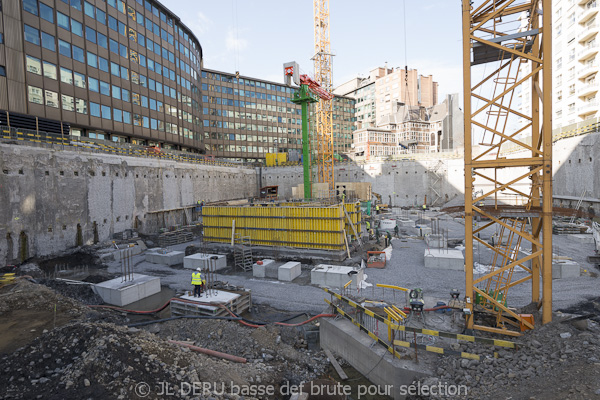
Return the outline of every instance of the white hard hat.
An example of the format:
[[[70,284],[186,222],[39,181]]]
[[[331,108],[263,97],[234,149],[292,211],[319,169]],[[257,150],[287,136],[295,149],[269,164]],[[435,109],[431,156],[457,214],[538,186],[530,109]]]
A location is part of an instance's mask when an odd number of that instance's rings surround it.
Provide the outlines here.
[[[199,266],[196,270],[200,272],[201,272],[201,268]]]

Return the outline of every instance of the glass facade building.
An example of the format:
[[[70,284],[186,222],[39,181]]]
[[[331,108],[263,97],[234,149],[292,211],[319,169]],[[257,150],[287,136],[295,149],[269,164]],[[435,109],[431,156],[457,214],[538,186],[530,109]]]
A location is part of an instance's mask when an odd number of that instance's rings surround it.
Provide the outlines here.
[[[159,3],[146,0],[9,0],[2,2],[2,17],[0,53],[1,76],[0,81],[0,110],[11,112],[60,122],[66,134],[145,145],[160,144],[167,148],[195,151],[202,149],[202,132],[200,80],[202,64],[202,49],[199,42],[177,17]]]
[[[217,157],[238,160],[256,161],[265,158],[267,153],[284,152],[295,150],[301,152],[302,146],[301,107],[290,101],[297,88],[288,86],[282,84],[220,71],[204,69],[202,73],[202,106],[205,152]],[[333,122],[334,126],[334,152],[339,153],[350,151],[354,126],[354,117],[355,99],[337,96],[334,100]]]

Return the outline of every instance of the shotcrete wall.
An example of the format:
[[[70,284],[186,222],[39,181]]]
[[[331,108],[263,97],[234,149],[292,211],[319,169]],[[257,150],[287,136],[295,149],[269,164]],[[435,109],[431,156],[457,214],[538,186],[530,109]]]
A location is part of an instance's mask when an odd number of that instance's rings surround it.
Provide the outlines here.
[[[113,233],[136,227],[144,233],[149,211],[169,209],[192,205],[198,200],[210,201],[257,196],[256,170],[252,169],[201,165],[159,160],[69,151],[57,151],[26,146],[0,145],[0,264],[18,262],[23,256],[23,242],[27,243],[25,257],[48,255],[77,245],[78,224],[84,244],[93,242],[95,225],[99,241],[110,239]]]

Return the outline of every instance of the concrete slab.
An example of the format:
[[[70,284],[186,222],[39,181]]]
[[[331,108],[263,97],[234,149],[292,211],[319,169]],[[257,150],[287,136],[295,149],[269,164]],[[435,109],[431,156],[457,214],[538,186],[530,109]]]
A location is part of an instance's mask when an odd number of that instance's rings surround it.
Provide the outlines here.
[[[343,358],[351,365],[362,374],[367,376],[372,383],[380,386],[381,393],[385,393],[395,400],[404,399],[406,394],[401,395],[401,387],[407,387],[420,378],[433,375],[433,371],[423,363],[417,364],[411,360],[401,360],[389,353],[384,347],[377,344],[373,345],[373,339],[359,329],[348,320],[342,319],[338,320],[322,320],[320,327],[320,344],[323,349],[332,351]],[[426,356],[419,352],[419,358]],[[387,330],[383,329],[384,333],[387,337]]]
[[[594,239],[592,234],[570,234],[572,235],[568,235],[568,239],[574,242],[588,244],[586,243],[595,244]]]
[[[133,280],[123,282],[121,277],[93,285],[94,289],[98,295],[102,298],[105,303],[121,307],[139,300],[143,299],[160,292],[161,288],[160,283],[160,278],[141,274],[133,274]]]
[[[278,268],[278,280],[283,281],[293,281],[297,277],[301,275],[301,262],[288,262]]]
[[[553,260],[552,269],[553,280],[554,279],[576,278],[580,276],[580,265],[574,261],[566,260]]]
[[[218,257],[217,258],[216,263],[216,270],[226,269],[227,265],[226,256],[218,254],[197,253],[192,255],[183,257],[184,268],[190,269],[194,269],[198,268],[207,269],[209,264],[209,259],[214,256]]]
[[[278,271],[274,264],[276,262],[272,259],[264,259],[260,261],[262,261],[262,265],[256,264],[258,263],[253,264],[253,276],[259,278],[273,278],[278,279]]]
[[[358,283],[364,279],[364,270],[357,270],[351,267],[345,266],[330,265],[324,264],[320,264],[311,270],[311,284],[315,284],[320,286],[324,286],[334,288],[341,288],[352,279],[352,287],[356,288]],[[358,273],[350,273],[353,271]]]
[[[199,298],[192,295],[183,295],[178,298],[185,300],[205,303],[222,304],[226,304],[238,298],[240,295],[235,293],[224,291],[211,291],[211,295],[209,296],[205,293]],[[197,308],[201,308],[208,311],[215,311],[218,307],[218,305],[202,304],[193,304]]]
[[[425,268],[446,269],[460,271],[464,271],[464,257],[461,250],[445,249],[426,249],[424,255]]]
[[[132,256],[138,255],[142,253],[145,249],[142,249],[142,247],[138,245],[136,245],[129,247],[125,247],[118,250],[116,250],[112,253],[115,261],[120,261],[128,252]]]
[[[185,253],[181,251],[170,251],[165,253],[155,252],[147,252],[145,255],[145,260],[150,263],[159,264],[170,266],[180,264],[184,262]]]
[[[446,237],[440,234],[429,234],[431,235],[427,235],[425,239],[427,244],[431,248],[447,248],[447,241]]]
[[[401,218],[397,219],[398,226],[409,227],[414,227],[414,220],[413,220],[406,218]]]

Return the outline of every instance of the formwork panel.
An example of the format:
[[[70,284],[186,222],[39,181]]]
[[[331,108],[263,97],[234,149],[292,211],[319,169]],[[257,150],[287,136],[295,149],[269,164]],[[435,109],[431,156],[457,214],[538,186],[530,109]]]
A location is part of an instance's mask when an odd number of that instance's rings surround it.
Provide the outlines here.
[[[343,233],[346,218],[341,205],[336,205],[324,207],[313,207],[307,206],[285,207],[275,204],[249,206],[204,206],[203,211],[204,237],[205,241],[227,243],[231,241],[233,220],[235,220],[235,232],[243,236],[249,236],[253,245],[297,247],[315,249],[338,250],[345,248]]]

